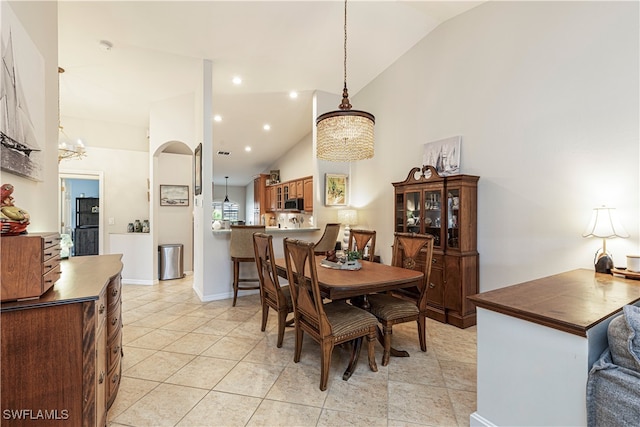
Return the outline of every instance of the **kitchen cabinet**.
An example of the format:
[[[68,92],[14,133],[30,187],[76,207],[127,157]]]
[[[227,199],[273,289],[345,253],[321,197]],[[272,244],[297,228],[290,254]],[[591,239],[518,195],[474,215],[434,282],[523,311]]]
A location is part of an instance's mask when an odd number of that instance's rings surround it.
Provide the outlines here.
[[[434,168],[428,165],[421,168],[413,168],[404,181],[394,183],[394,231],[429,234],[434,236],[434,253],[428,293],[428,317],[463,328],[475,325],[476,321],[475,306],[467,300],[467,296],[477,294],[479,290],[479,276],[477,242],[477,188],[478,176],[464,175],[440,176]]]
[[[266,182],[270,175],[268,174],[260,174],[254,178],[254,200],[253,223],[257,225],[263,224],[263,215],[267,212],[269,207],[267,193],[267,189]]]
[[[267,186],[266,185],[265,195],[265,199],[269,205],[265,212],[272,212],[276,213],[284,210],[284,202],[289,199],[304,198],[304,211],[310,214],[313,210],[313,200],[314,196],[313,189],[313,177],[310,176]]]
[[[313,210],[314,193],[313,190],[313,177],[307,177],[302,180],[303,184],[304,211],[308,212],[312,212]]]
[[[290,182],[286,184],[288,193],[288,196],[285,197],[285,200],[289,199],[302,198],[304,197],[303,184],[303,180],[296,180]]]
[[[54,289],[37,299],[1,303],[0,308],[1,342],[0,388],[6,391],[0,395],[3,414],[10,414],[2,421],[10,426],[51,425],[55,423],[67,426],[105,426],[107,422],[107,411],[115,399],[120,385],[122,349],[121,334],[121,255],[105,255],[69,259],[63,262],[62,274]],[[40,410],[43,418],[35,418]]]
[[[284,193],[284,186],[283,184],[279,184],[275,186],[275,211],[279,211],[283,209],[284,207],[284,200],[285,202]]]

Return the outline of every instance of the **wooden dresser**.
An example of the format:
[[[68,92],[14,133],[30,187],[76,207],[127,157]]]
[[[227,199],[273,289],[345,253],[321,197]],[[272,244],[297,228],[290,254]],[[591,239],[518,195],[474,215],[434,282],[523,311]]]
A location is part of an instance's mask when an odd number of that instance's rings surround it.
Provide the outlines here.
[[[61,276],[52,290],[37,299],[2,303],[0,307],[1,337],[1,407],[2,425],[12,426],[49,425],[82,426],[106,426],[107,411],[116,396],[121,378],[122,337],[121,304],[121,255],[103,255],[72,258],[61,262]]]
[[[0,241],[1,265],[2,277],[0,295],[2,301],[39,297],[50,289],[60,276],[60,244],[61,238],[58,232],[49,232],[47,233],[32,233],[14,236],[1,236]]]

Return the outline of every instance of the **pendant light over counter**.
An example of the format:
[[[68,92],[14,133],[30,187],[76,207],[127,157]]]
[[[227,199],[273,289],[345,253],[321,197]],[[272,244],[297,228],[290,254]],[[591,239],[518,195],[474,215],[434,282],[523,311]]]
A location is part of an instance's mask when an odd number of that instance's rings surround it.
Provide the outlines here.
[[[343,98],[338,110],[322,114],[316,119],[317,133],[317,159],[332,161],[348,161],[368,159],[374,157],[374,127],[375,119],[373,115],[365,111],[353,110],[349,100],[347,85],[347,0],[345,0],[344,13],[344,75]]]
[[[228,197],[228,176],[225,176],[225,196],[224,203],[229,203],[230,201]]]

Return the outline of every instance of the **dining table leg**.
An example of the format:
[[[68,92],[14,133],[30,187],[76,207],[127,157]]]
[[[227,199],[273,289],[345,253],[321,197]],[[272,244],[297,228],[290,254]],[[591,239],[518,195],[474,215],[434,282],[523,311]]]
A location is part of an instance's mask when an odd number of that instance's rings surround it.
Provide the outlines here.
[[[392,346],[390,349],[390,355],[396,357],[410,357],[410,355],[407,351],[403,350],[396,349]],[[379,343],[384,347],[384,335],[382,331],[379,326],[377,326],[378,338]]]
[[[353,345],[351,357],[348,365],[343,375],[343,380],[346,381],[351,377],[356,368],[360,353],[362,345],[363,338],[360,337],[352,341],[352,347]]]

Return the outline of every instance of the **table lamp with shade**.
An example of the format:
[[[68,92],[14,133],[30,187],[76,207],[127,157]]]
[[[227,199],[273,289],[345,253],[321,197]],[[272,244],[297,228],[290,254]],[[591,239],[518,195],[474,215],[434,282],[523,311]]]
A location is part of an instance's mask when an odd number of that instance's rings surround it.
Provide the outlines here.
[[[601,273],[607,273],[611,274],[611,270],[614,266],[611,256],[607,251],[606,244],[606,239],[618,237],[625,238],[629,237],[628,233],[623,228],[617,216],[615,208],[611,208],[604,206],[594,208],[590,222],[582,235],[584,237],[595,237],[602,238],[603,242],[602,248],[597,250],[594,257],[595,271]]]
[[[357,211],[352,209],[344,209],[339,211],[338,212],[338,221],[345,225],[343,237],[343,250],[347,249],[350,232],[350,226],[356,225],[358,220]]]

